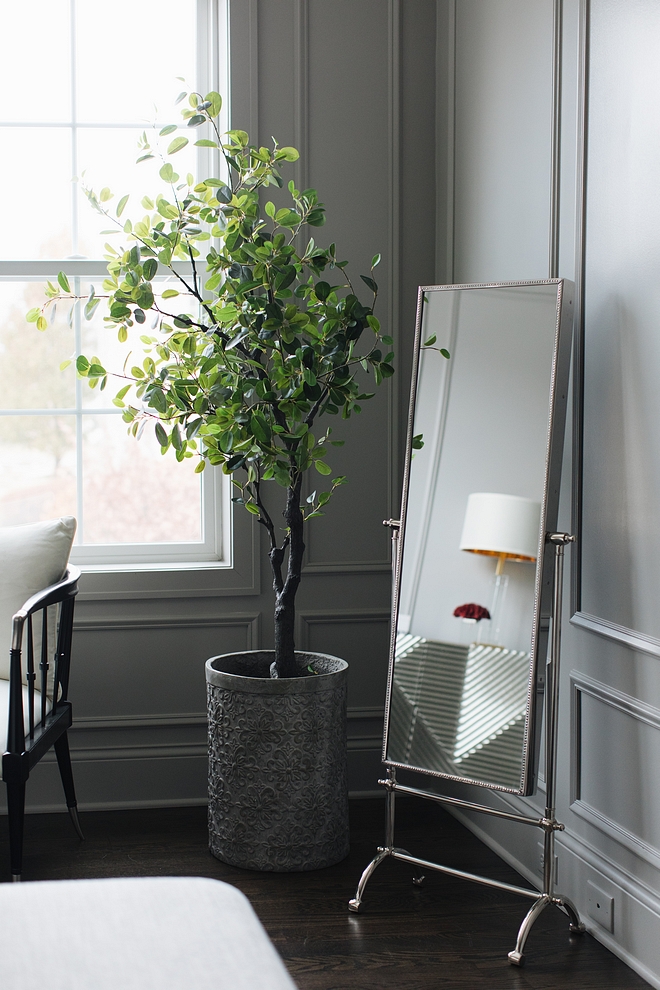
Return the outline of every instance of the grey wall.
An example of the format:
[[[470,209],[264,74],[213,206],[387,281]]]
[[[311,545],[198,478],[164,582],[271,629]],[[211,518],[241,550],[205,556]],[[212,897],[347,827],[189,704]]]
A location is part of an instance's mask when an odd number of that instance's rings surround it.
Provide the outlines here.
[[[659,463],[658,458],[658,274],[660,198],[657,185],[660,145],[658,117],[660,12],[654,0],[591,0],[584,288],[585,334],[585,411],[582,540],[581,597],[571,603],[569,574],[565,593],[557,815],[567,828],[558,838],[558,885],[577,904],[590,930],[656,987],[660,986],[660,946],[657,935],[660,906],[660,789],[656,778],[660,743],[660,656],[658,539]],[[446,99],[454,104],[455,126],[446,145],[444,175],[456,174],[447,194],[453,206],[452,252],[445,263],[457,282],[547,276],[548,268],[551,108],[552,0],[449,0],[449,20],[455,15],[455,33],[449,33],[445,61],[456,73],[444,73]],[[580,2],[564,0],[560,276],[580,279],[573,239],[582,212],[576,144],[580,82],[578,66]],[[468,824],[532,881],[540,882],[540,832],[482,817]],[[590,914],[588,882],[613,899],[613,924],[603,927]],[[571,527],[571,480],[580,465],[572,463],[569,432],[562,493],[561,528]],[[526,812],[544,807],[543,780],[535,797],[527,801],[487,795],[497,807]],[[485,792],[472,790],[467,796],[483,801]],[[441,206],[440,221],[452,210]]]
[[[341,655],[350,663],[349,714],[350,785],[354,794],[378,790],[390,609],[390,539],[381,522],[398,508],[400,409],[407,391],[417,283],[433,280],[435,233],[435,0],[237,0],[232,3],[232,124],[249,130],[253,140],[297,145],[303,155],[293,174],[299,187],[316,186],[328,212],[328,226],[315,232],[317,242],[335,242],[358,282],[376,252],[381,252],[379,315],[396,341],[398,373],[350,424],[332,423],[336,436],[348,442],[332,456],[333,469],[350,477],[323,518],[311,522],[303,583],[298,598],[297,646]],[[170,805],[206,801],[204,660],[217,653],[272,645],[270,577],[259,544],[259,533],[245,514],[234,516],[235,573],[204,571],[84,575],[77,611],[71,692],[76,717],[70,740],[81,808]],[[63,807],[55,765],[43,762],[33,773],[28,790],[28,808],[44,810]]]
[[[552,0],[254,0],[233,0],[233,121],[266,142],[272,134],[304,151],[295,179],[318,187],[331,219],[322,236],[335,239],[360,272],[377,250],[383,252],[381,316],[397,339],[399,374],[351,427],[351,439],[334,463],[351,481],[312,532],[300,601],[298,644],[344,655],[351,663],[349,742],[353,790],[370,791],[378,774],[387,647],[390,582],[388,539],[380,521],[398,509],[401,434],[405,413],[417,284],[545,277],[548,270],[551,98]],[[657,113],[659,16],[654,0],[593,0],[591,106],[586,268],[587,378],[583,613],[565,609],[558,815],[568,826],[559,839],[558,885],[578,903],[592,932],[660,987],[660,847],[657,773],[660,688],[657,616],[657,372],[658,136]],[[237,565],[233,578],[208,572],[86,576],[78,612],[72,692],[77,717],[71,740],[82,807],[145,806],[205,801],[204,659],[210,654],[271,643],[269,580],[250,521],[235,517]],[[578,0],[564,0],[561,275],[576,276],[573,240],[577,215],[575,138],[578,88]],[[539,880],[539,833],[483,818],[469,824],[531,879]],[[39,766],[28,788],[32,808],[62,807],[53,764]],[[589,917],[588,880],[614,899],[613,932]],[[542,786],[530,801],[474,792],[470,796],[526,812],[543,804]],[[566,452],[562,526],[570,528],[571,457]]]

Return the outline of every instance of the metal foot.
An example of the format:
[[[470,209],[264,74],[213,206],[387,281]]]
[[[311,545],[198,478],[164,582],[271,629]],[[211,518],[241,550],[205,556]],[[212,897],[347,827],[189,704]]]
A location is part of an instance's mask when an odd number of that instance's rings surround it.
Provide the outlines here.
[[[391,850],[387,848],[380,848],[377,854],[364,871],[360,879],[357,889],[355,897],[349,901],[348,905],[349,911],[356,913],[360,910],[362,900],[362,896],[367,883],[372,874],[382,861],[391,854]]]
[[[16,874],[12,873],[11,876],[11,881],[14,882],[22,882],[22,874]]]
[[[573,903],[567,898],[562,896],[555,899],[559,906],[563,908],[569,917],[569,931],[574,934],[583,934],[586,929],[584,923],[581,922],[578,911]]]
[[[521,967],[524,965],[524,947],[533,925],[546,906],[552,902],[548,895],[544,894],[535,901],[525,917],[520,927],[515,948],[507,955],[511,964]]]
[[[74,827],[79,839],[84,841],[84,835],[81,828],[78,815],[77,806],[69,806],[68,810]]]

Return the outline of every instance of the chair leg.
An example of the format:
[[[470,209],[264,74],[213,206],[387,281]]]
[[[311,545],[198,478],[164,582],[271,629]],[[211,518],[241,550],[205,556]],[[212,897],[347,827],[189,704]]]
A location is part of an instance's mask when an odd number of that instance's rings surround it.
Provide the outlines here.
[[[65,731],[54,744],[55,751],[68,809],[74,827],[80,839],[84,840],[78,817],[77,804],[67,733]]]
[[[25,796],[25,781],[7,781],[7,794],[8,816],[10,848],[11,877],[12,881],[20,881],[22,872],[23,832]]]

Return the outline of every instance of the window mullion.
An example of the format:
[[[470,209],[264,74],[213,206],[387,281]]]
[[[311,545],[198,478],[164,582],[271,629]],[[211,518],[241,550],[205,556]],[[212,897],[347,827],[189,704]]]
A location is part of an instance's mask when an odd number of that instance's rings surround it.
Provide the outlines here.
[[[75,383],[76,431],[76,498],[78,527],[77,529],[76,540],[79,544],[84,542],[84,510],[83,487],[83,415],[82,380],[76,376]],[[76,360],[82,352],[82,330],[79,305],[75,305],[73,309],[75,352]],[[74,292],[80,296],[81,284],[81,278],[74,278]]]

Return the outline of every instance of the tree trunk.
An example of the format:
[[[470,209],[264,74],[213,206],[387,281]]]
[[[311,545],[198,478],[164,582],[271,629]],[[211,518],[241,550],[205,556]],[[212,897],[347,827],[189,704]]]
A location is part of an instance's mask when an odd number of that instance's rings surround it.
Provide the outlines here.
[[[276,598],[274,618],[275,628],[275,666],[278,677],[295,677],[299,673],[295,660],[294,628],[295,624],[295,598],[301,578],[302,565],[305,546],[303,540],[303,517],[300,505],[300,496],[302,484],[301,476],[295,485],[287,490],[287,499],[284,514],[290,539],[286,579],[281,589],[276,591]]]

